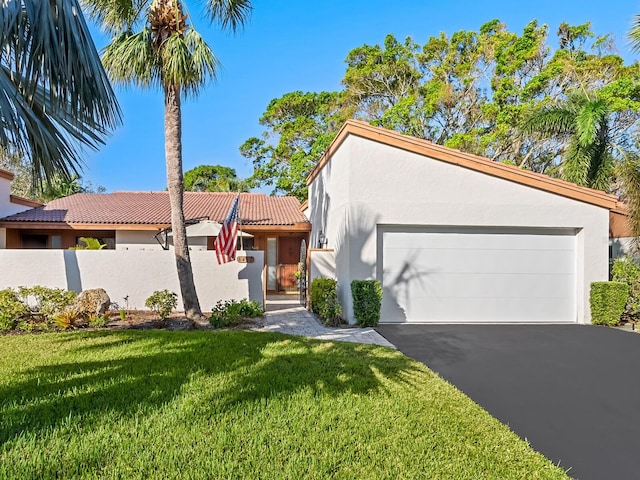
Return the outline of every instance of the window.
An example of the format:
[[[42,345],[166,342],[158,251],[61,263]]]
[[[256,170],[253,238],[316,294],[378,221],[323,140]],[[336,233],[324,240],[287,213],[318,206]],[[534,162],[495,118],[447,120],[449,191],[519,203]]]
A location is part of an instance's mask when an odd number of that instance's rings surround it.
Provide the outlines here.
[[[46,249],[48,246],[48,235],[37,234],[21,234],[21,242],[22,248],[29,249]]]

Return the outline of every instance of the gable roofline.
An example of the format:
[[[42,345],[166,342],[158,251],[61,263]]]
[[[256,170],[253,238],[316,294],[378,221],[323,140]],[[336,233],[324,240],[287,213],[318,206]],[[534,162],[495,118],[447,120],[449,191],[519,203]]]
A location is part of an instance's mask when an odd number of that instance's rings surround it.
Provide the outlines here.
[[[387,129],[373,126],[365,122],[354,120],[347,120],[340,130],[307,179],[307,186],[316,178],[340,146],[350,134],[393,147],[506,180],[526,186],[611,210],[619,209],[617,196],[553,178],[546,175],[530,171],[450,148],[435,144],[429,141],[409,136]]]
[[[11,194],[10,197],[10,203],[16,204],[24,206],[36,208],[44,205],[43,203],[29,199],[24,197],[18,196]]]

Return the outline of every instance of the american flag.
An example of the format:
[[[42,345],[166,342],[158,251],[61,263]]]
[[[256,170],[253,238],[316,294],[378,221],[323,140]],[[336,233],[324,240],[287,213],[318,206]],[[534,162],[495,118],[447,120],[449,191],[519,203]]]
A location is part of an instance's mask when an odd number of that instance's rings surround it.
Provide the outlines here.
[[[236,254],[236,243],[238,228],[238,222],[239,200],[240,196],[238,193],[225,219],[220,231],[215,241],[215,248],[218,264],[226,263],[235,260]]]

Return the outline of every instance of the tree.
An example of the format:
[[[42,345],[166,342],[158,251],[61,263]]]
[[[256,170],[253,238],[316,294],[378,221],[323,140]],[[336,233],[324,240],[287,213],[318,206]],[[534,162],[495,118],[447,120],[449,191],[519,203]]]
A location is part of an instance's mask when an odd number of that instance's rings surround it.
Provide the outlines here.
[[[183,185],[181,129],[181,102],[183,97],[197,95],[209,79],[214,78],[219,67],[218,60],[204,40],[188,22],[188,17],[184,12],[184,3],[180,0],[87,0],[91,15],[101,23],[104,29],[113,35],[112,41],[105,49],[102,59],[106,69],[116,82],[143,88],[158,87],[163,90],[165,107],[164,117],[166,170],[171,212],[171,220],[177,269],[186,317],[192,320],[200,319],[202,315],[195,287],[187,242],[183,203]],[[244,26],[250,14],[252,6],[250,0],[207,0],[206,12],[211,22],[217,23],[224,29],[235,31]]]
[[[297,91],[289,93],[280,98],[272,100],[259,121],[267,130],[262,138],[249,138],[240,148],[241,154],[252,161],[254,166],[254,174],[249,180],[258,184],[275,186],[274,192],[295,196],[302,201],[307,197],[306,179],[320,157],[335,137],[339,129],[346,119],[351,117],[351,109],[345,105],[344,94],[335,92],[305,93]],[[277,138],[277,144],[269,143],[270,138]]]
[[[562,103],[545,106],[534,110],[523,123],[523,130],[529,133],[538,132],[542,134],[567,138],[567,145],[562,155],[561,177],[565,180],[579,185],[602,190],[606,190],[610,187],[614,163],[613,150],[615,146],[611,138],[610,119],[611,109],[605,100],[594,94],[576,92]]]
[[[0,147],[0,168],[10,171],[14,174],[14,178],[11,184],[11,194],[42,202],[46,202],[76,193],[102,193],[106,190],[101,186],[94,188],[91,182],[83,181],[78,175],[66,176],[59,174],[54,174],[47,182],[39,183],[34,180],[32,166],[28,160],[16,154],[9,154]]]
[[[556,33],[560,47],[554,50],[548,45],[549,27],[532,20],[520,33],[509,31],[503,23],[496,19],[483,24],[477,31],[465,30],[431,37],[421,46],[410,37],[400,42],[390,33],[381,45],[363,45],[352,50],[347,56],[342,91],[317,93],[293,92],[271,102],[261,120],[265,130],[261,138],[248,139],[240,150],[254,162],[256,178],[264,184],[275,184],[275,191],[306,197],[304,177],[313,168],[342,123],[332,121],[353,117],[409,135],[542,173],[558,175],[569,148],[570,135],[544,135],[519,127],[529,114],[546,106],[564,105],[575,92],[590,92],[607,105],[608,112],[602,122],[611,154],[618,157],[620,148],[638,150],[631,140],[638,132],[640,64],[625,66],[610,37],[594,35],[590,23],[574,26],[562,23]],[[319,95],[338,101],[316,104]],[[566,174],[572,168],[570,163],[563,170]]]
[[[109,129],[114,127],[120,122],[120,111],[113,91],[102,66],[77,0],[6,0],[0,10],[0,115],[0,146],[7,155],[25,159],[31,171],[31,176],[36,184],[49,183],[55,177],[71,178],[77,174],[82,162],[81,147],[97,148],[103,144]]]
[[[244,192],[248,192],[250,188],[250,182],[238,178],[235,169],[228,167],[217,165],[200,165],[184,173],[184,187],[186,191],[211,192],[234,192],[239,191]]]

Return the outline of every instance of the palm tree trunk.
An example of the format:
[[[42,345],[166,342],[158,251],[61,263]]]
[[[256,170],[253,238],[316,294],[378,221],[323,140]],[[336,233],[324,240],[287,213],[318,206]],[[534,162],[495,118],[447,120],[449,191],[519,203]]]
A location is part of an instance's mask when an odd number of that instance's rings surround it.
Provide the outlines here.
[[[180,86],[165,85],[165,151],[167,175],[167,181],[171,210],[171,221],[177,270],[184,307],[186,317],[191,320],[200,320],[202,316],[201,310],[195,287],[187,242],[185,221],[183,207],[183,194],[184,193],[182,163]]]

